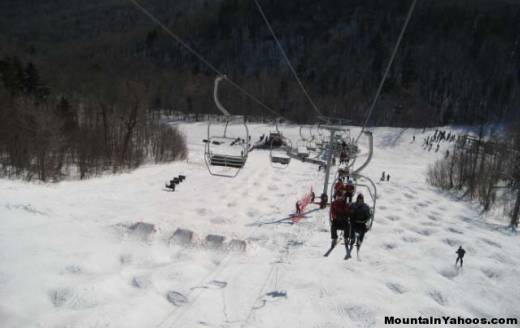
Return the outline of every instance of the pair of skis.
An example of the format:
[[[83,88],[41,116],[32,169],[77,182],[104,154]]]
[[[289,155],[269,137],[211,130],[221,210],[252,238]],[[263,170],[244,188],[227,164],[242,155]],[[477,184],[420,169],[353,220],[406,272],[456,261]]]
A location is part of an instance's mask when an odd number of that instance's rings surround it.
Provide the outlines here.
[[[344,259],[347,260],[351,258],[351,253],[353,246],[346,240],[345,242],[346,254]],[[324,257],[328,257],[330,254],[334,249],[337,245],[338,243],[337,241],[332,243],[330,248],[328,249],[324,255]],[[356,256],[359,261],[359,252],[360,244],[356,243]]]

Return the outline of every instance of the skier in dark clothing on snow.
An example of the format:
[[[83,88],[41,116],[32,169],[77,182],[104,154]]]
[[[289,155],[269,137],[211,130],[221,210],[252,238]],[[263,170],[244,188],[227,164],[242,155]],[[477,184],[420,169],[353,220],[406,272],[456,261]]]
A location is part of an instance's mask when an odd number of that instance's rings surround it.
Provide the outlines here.
[[[295,207],[296,205],[296,214],[299,215],[301,214],[301,208],[300,201],[297,201]]]
[[[462,269],[463,263],[463,258],[465,254],[465,250],[461,247],[463,246],[459,246],[458,250],[456,251],[457,257],[456,262],[456,266],[460,260],[460,266]]]

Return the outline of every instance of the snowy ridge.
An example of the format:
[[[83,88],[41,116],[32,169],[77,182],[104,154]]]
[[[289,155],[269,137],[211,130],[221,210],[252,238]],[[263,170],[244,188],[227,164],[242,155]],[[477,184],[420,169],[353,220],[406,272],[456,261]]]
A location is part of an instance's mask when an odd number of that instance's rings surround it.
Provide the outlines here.
[[[315,165],[292,160],[288,169],[277,169],[270,166],[268,151],[256,150],[250,153],[246,165],[235,179],[210,177],[204,165],[202,139],[206,138],[206,125],[201,123],[179,124],[189,140],[189,161],[142,168],[131,173],[49,185],[0,180],[0,323],[4,327],[382,327],[386,316],[413,316],[518,317],[520,302],[518,237],[509,234],[503,227],[508,220],[486,221],[479,216],[479,209],[440,192],[425,182],[426,166],[445,153],[445,144],[438,153],[425,151],[421,146],[422,131],[385,128],[374,129],[374,158],[363,174],[377,180],[383,170],[391,174],[391,181],[378,183],[377,217],[361,248],[361,261],[344,261],[344,246],[339,244],[327,259],[323,255],[330,243],[328,213],[309,204],[304,219],[294,225],[290,219],[296,200],[312,187],[320,194],[324,177]],[[245,253],[204,248],[204,239],[209,233],[248,241]],[[170,239],[177,227],[195,231],[195,243],[189,247],[171,244]],[[187,175],[174,193],[163,191],[164,183],[179,174]],[[455,268],[455,250],[461,244],[467,252],[463,271]],[[299,132],[296,126],[281,126],[280,130],[296,144]],[[153,224],[157,232],[136,231],[128,228],[139,221]],[[253,141],[271,129],[267,125],[250,126]],[[410,143],[415,133],[418,141]]]

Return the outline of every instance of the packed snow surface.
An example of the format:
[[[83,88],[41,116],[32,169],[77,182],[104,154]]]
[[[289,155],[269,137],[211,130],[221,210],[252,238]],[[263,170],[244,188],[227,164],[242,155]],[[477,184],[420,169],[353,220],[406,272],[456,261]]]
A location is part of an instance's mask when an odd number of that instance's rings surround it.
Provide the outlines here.
[[[447,145],[443,144],[439,152],[425,151],[421,146],[423,138],[433,131],[374,128],[374,157],[363,173],[377,181],[384,170],[391,175],[390,182],[378,182],[378,199],[373,229],[368,233],[360,251],[360,259],[344,260],[344,245],[338,245],[328,258],[322,257],[330,244],[328,210],[318,210],[316,205],[310,204],[302,221],[293,224],[290,218],[297,200],[313,188],[318,195],[322,192],[324,176],[314,164],[292,160],[287,169],[272,168],[267,150],[252,151],[243,170],[233,179],[210,176],[204,164],[202,139],[206,138],[206,125],[202,123],[178,124],[188,139],[189,160],[165,165],[150,165],[126,174],[52,184],[0,180],[0,327],[209,327],[382,327],[385,316],[410,317],[447,315],[469,317],[520,317],[520,248],[518,237],[505,230],[506,218],[483,220],[479,208],[433,188],[425,182],[428,164],[444,155]],[[249,125],[253,141],[273,129],[266,125]],[[165,183],[181,173],[187,177],[172,193],[164,188]],[[282,132],[298,145],[299,127],[281,125]],[[467,250],[463,270],[455,268],[456,250],[461,245]],[[244,137],[239,127],[232,127],[229,133]],[[366,151],[366,141],[361,141],[362,153]]]

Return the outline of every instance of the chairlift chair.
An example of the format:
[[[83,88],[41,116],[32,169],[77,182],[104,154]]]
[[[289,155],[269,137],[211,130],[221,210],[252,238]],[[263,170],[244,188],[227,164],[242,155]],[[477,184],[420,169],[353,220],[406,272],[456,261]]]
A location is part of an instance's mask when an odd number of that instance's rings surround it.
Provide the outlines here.
[[[309,151],[311,151],[315,152],[317,149],[317,148],[316,144],[314,140],[308,140],[306,146]]]
[[[270,130],[269,132],[263,141],[263,143],[256,148],[259,148],[266,149],[277,148],[282,147],[284,143],[284,139],[285,139],[283,135],[278,128],[278,124],[279,118],[278,118],[274,120],[274,125],[275,129],[274,130]]]
[[[223,107],[218,98],[218,87],[221,80],[226,78],[222,76],[218,76],[215,81],[214,92],[214,100],[218,109],[224,114],[225,123],[223,133],[221,134],[215,134],[212,129],[211,121],[208,123],[206,139],[204,157],[207,168],[210,174],[214,176],[231,177],[236,177],[245,164],[248,156],[249,148],[249,131],[244,116],[233,116]],[[228,127],[237,125],[243,126],[243,131],[238,135],[232,136],[228,135]],[[224,170],[215,169],[217,167],[224,167]]]
[[[367,231],[370,231],[373,225],[374,220],[376,211],[377,195],[377,189],[375,183],[369,178],[362,175],[356,174],[350,177],[353,181],[355,189],[353,203],[355,202],[355,198],[358,193],[362,190],[367,192],[362,192],[365,196],[365,203],[369,206],[370,210],[370,217],[367,223]],[[331,185],[330,192],[331,195],[334,195],[334,189],[336,182],[338,178],[336,174],[336,178]],[[332,205],[329,209],[329,222],[332,222],[332,215],[331,211],[332,209]],[[370,200],[367,202],[367,198]],[[331,198],[331,203],[333,200]]]
[[[306,136],[305,138],[302,132],[303,127],[304,126],[300,125],[299,130],[300,139],[304,141],[308,141],[307,140]]]
[[[323,133],[320,122],[319,124],[316,125],[317,137],[318,140],[322,147],[322,148],[326,145],[327,145],[329,141],[327,135]]]
[[[271,164],[274,168],[287,168],[290,162],[290,158],[287,153],[291,151],[292,145],[290,139],[284,137],[278,127],[279,118],[277,118],[274,123],[275,127],[275,132],[271,132],[268,139],[270,152],[269,153],[270,160]]]
[[[283,142],[282,149],[275,149],[271,143],[270,154],[270,159],[271,165],[275,168],[287,168],[289,165],[291,158],[287,155],[287,151],[291,151],[289,150],[292,149],[292,144],[290,140],[291,139],[283,138]]]
[[[317,124],[313,125],[309,128],[309,130],[310,138],[317,149],[321,150],[322,149],[324,144],[322,139],[321,136],[317,134]]]
[[[303,125],[300,125],[299,129],[299,133],[300,139],[297,146],[297,152],[301,155],[299,149],[301,148],[303,151],[303,144],[307,150],[307,152],[310,151],[316,151],[315,137],[312,134],[312,126],[309,127],[309,135],[308,137],[304,135],[303,131],[304,127]]]
[[[274,132],[270,132],[268,136],[266,141],[266,145],[270,148],[279,148],[283,146],[283,142],[284,138],[283,137],[280,133]]]
[[[358,174],[353,174],[356,190],[363,189],[367,191],[363,195],[368,195],[370,199],[370,203],[367,203],[370,209],[370,218],[367,224],[367,231],[371,230],[375,216],[376,211],[377,195],[377,188],[375,183],[369,178],[365,176]],[[367,199],[365,196],[365,203]]]
[[[360,173],[363,169],[367,167],[371,160],[373,155],[373,136],[372,132],[368,131],[364,131],[363,133],[368,137],[368,152],[367,157],[363,163],[358,167],[354,169],[354,164],[360,155],[359,154],[359,149],[357,145],[358,144],[351,144],[356,147],[351,151],[355,151],[355,155],[351,156],[352,162],[348,165],[355,174],[360,174]]]
[[[316,138],[312,131],[313,127],[313,125],[307,125],[309,126],[301,125],[300,124],[299,131],[300,140],[308,142],[313,141],[316,139]],[[308,136],[304,133],[305,129],[308,129]]]
[[[307,148],[306,142],[300,140],[297,144],[297,156],[301,158],[305,158],[309,157],[309,152]]]
[[[229,118],[225,124],[224,130],[223,134],[213,134],[212,124],[208,122],[207,138],[210,142],[205,143],[205,160],[208,170],[211,175],[219,176],[232,177],[236,176],[245,164],[248,156],[249,147],[248,146],[249,133],[247,125],[242,117],[237,117],[233,118]],[[230,123],[234,124],[235,122],[244,126],[244,137],[238,136],[230,137],[227,132]],[[224,167],[234,169],[225,171],[219,170],[215,170],[214,167]],[[215,145],[213,141],[217,141],[219,145]]]

